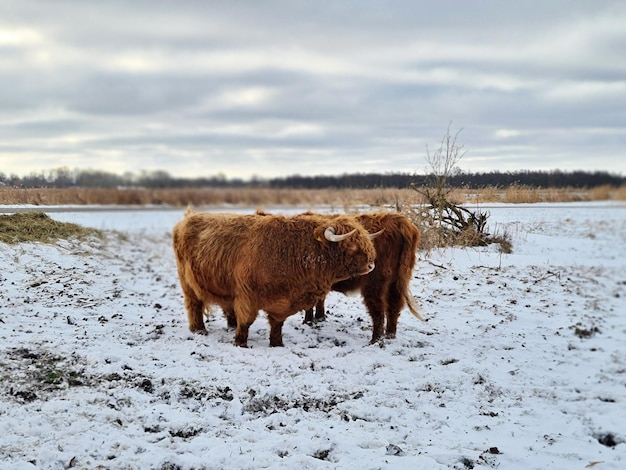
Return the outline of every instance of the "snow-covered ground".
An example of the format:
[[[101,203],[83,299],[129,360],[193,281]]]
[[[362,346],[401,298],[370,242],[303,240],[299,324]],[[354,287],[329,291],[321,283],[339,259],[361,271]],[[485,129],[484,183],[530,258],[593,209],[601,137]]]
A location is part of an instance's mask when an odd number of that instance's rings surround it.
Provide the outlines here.
[[[114,231],[103,241],[10,245],[0,244],[0,468],[251,469],[263,468],[418,469],[456,468],[549,469],[626,469],[626,207],[620,202],[489,206],[491,228],[511,234],[513,254],[500,254],[494,247],[421,252],[411,287],[428,322],[419,322],[405,310],[400,319],[397,339],[369,346],[370,322],[359,297],[331,294],[327,301],[328,321],[311,327],[302,324],[302,315],[290,317],[283,328],[285,348],[269,348],[268,327],[262,313],[250,330],[249,349],[235,348],[224,317],[216,311],[208,323],[208,337],[189,334],[168,234],[182,210],[50,212],[53,218]]]

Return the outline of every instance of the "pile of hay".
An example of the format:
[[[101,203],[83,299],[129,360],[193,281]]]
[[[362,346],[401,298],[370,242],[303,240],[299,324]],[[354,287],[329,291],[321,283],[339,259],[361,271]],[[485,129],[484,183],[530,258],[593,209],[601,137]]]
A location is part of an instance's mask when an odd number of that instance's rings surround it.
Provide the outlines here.
[[[53,220],[46,213],[39,211],[34,212],[26,212],[7,215],[0,215],[0,243],[15,244],[25,242],[31,242],[52,243],[60,239],[70,239],[75,238],[80,239],[91,236],[102,237],[101,231],[90,228],[86,228],[76,224],[60,222]]]

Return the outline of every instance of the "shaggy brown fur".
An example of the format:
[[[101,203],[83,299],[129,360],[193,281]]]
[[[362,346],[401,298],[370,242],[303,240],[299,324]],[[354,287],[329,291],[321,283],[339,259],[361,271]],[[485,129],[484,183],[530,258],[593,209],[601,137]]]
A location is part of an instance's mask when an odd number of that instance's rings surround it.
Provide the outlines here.
[[[214,303],[234,316],[228,324],[236,323],[235,344],[246,348],[249,328],[256,318],[259,310],[265,310],[270,324],[270,346],[282,346],[282,326],[286,318],[302,310],[311,308],[329,292],[332,285],[342,280],[367,273],[374,268],[375,250],[367,232],[351,217],[337,217],[331,221],[327,217],[247,215],[199,213],[188,210],[184,218],[173,228],[173,242],[180,282],[184,295],[190,331],[207,335],[203,317],[204,310]],[[324,231],[330,226],[334,227],[337,234],[345,234],[355,229],[355,234],[340,242],[330,242],[324,236]]]
[[[416,252],[420,239],[420,232],[406,217],[399,214],[381,212],[355,216],[356,220],[370,233],[384,229],[384,232],[373,240],[377,255],[376,268],[370,273],[364,276],[338,282],[332,286],[332,290],[344,293],[360,290],[367,309],[372,319],[373,332],[371,342],[375,342],[385,334],[389,338],[395,337],[400,313],[405,304],[416,317],[423,320],[418,312],[416,304],[409,290],[409,284],[416,261]],[[324,298],[317,303],[315,320],[325,320]],[[305,323],[313,322],[313,308],[305,312]]]

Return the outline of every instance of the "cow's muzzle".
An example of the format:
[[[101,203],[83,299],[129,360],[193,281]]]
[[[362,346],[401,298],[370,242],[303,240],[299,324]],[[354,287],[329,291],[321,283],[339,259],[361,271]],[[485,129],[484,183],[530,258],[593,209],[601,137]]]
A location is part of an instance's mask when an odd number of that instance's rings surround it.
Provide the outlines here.
[[[363,270],[365,271],[359,274],[361,276],[362,276],[367,274],[374,270],[375,266],[375,263],[373,262],[368,264],[366,270]]]

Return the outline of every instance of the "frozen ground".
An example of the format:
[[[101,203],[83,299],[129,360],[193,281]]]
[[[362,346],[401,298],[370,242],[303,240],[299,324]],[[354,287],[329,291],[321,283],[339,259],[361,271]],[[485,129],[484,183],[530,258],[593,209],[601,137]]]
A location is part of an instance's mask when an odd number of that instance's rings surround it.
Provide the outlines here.
[[[370,323],[359,297],[329,296],[329,320],[312,328],[301,324],[302,315],[291,317],[284,326],[285,348],[269,348],[268,325],[261,314],[251,330],[248,350],[236,348],[221,314],[211,316],[208,337],[189,334],[168,233],[183,211],[107,211],[50,213],[53,218],[121,232],[87,243],[62,242],[57,246],[30,244],[0,247],[0,467],[13,469],[116,468],[138,469],[377,468],[626,469],[626,207],[617,203],[490,206],[491,226],[511,234],[514,253],[501,256],[494,247],[421,252],[411,287],[428,322],[421,323],[406,311],[401,315],[397,339],[370,347]]]

